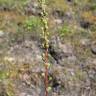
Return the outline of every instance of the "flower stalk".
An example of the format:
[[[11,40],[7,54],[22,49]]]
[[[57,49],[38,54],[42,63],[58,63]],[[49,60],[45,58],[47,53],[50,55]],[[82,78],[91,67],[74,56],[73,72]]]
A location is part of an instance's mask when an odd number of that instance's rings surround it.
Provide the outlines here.
[[[42,10],[41,13],[42,27],[42,33],[44,41],[43,44],[43,48],[45,49],[44,52],[43,60],[44,60],[45,71],[44,75],[45,73],[44,77],[45,91],[45,96],[48,96],[48,69],[49,65],[48,60],[48,53],[49,45],[49,41],[48,36],[49,38],[48,25],[48,19],[46,9],[46,0],[39,0],[40,5]]]

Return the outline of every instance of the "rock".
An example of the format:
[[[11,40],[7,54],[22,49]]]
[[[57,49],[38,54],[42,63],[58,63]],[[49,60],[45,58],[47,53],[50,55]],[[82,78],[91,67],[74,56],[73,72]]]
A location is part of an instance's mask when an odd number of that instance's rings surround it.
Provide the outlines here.
[[[0,5],[0,11],[8,11],[13,10],[9,7],[11,6],[4,5]]]
[[[68,59],[68,61],[73,62],[77,60],[76,56],[72,55],[74,56],[69,56]]]
[[[80,40],[81,45],[86,47],[90,46],[90,42],[91,44],[90,39],[87,39],[85,38]]]
[[[52,14],[54,16],[52,17],[59,18],[63,19],[64,15],[64,12],[60,10],[54,10]]]
[[[0,32],[0,37],[4,36],[4,33],[1,29]]]
[[[53,19],[54,23],[59,24],[57,25],[63,24],[64,20],[64,12],[60,10],[54,10],[52,13],[52,15],[54,19],[54,21]]]
[[[63,24],[64,20],[63,21],[64,17],[64,12],[60,10],[54,10],[52,13],[52,15],[54,19],[53,18],[54,23],[59,24],[57,25]]]
[[[25,59],[25,63],[27,59],[29,61],[29,63],[32,62],[33,59],[32,59],[32,56],[34,58],[34,61],[37,57],[39,61],[41,60],[41,53],[37,45],[33,41],[30,41],[30,40],[25,40],[24,42],[20,43],[21,44],[14,45],[10,48],[9,53],[14,55],[13,56],[15,56],[15,60],[17,57],[18,59],[21,58],[21,59]],[[18,57],[19,57],[19,58]],[[23,58],[22,58],[23,57]]]
[[[54,19],[54,22],[57,24],[62,24],[63,23],[62,19]]]
[[[70,55],[73,54],[73,48],[71,44],[69,43],[64,43],[66,44],[61,44],[60,47],[62,50],[62,52]]]
[[[72,20],[73,16],[71,15],[73,15],[71,9],[69,12],[68,10],[65,14],[66,19]]]
[[[50,54],[59,65],[60,62],[63,63],[65,62],[62,60],[66,59],[67,61],[68,57],[71,61],[76,60],[76,59],[73,52],[74,52],[73,49],[72,45],[69,43],[68,42],[64,44],[62,44],[59,37],[53,37],[50,43],[49,50],[49,52]]]
[[[39,15],[40,15],[41,11],[41,8],[39,7],[37,2],[30,1],[26,6],[25,9],[25,14],[30,15],[36,15],[34,16]]]
[[[96,42],[93,42],[91,45],[91,50],[94,55],[96,55]]]

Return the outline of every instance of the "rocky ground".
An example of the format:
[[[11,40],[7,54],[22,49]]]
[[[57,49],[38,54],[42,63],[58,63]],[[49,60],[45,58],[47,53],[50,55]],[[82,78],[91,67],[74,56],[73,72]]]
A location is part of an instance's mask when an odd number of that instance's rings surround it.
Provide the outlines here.
[[[49,96],[96,96],[96,0],[46,0],[47,2],[47,9],[49,21],[50,42],[49,53],[49,61],[51,64],[51,66],[49,70],[49,86],[52,88],[49,92]],[[41,34],[41,30],[40,11],[41,13],[40,7],[37,1],[38,0],[0,0],[0,96],[44,96],[44,83],[43,85],[44,79],[43,74],[45,70],[42,58],[42,54],[44,50],[42,47],[42,42],[43,42]]]

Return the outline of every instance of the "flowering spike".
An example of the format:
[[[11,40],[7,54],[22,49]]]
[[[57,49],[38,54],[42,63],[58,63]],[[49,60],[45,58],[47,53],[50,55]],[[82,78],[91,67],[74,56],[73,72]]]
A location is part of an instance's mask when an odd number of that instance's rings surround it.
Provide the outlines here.
[[[40,5],[42,10],[41,14],[42,28],[42,34],[43,36],[42,37],[44,38],[43,47],[45,49],[45,53],[44,51],[42,59],[44,60],[45,72],[45,77],[44,75],[45,81],[45,96],[48,96],[48,88],[49,90],[48,83],[48,68],[50,67],[50,63],[48,63],[48,54],[49,44],[48,35],[49,37],[48,24],[48,19],[47,15],[48,17],[46,10],[46,2],[45,1],[47,0],[39,0]]]

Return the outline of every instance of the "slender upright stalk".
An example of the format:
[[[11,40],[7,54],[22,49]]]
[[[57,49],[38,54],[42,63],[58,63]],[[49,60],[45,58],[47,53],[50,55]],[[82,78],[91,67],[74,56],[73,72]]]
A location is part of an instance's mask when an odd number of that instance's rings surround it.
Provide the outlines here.
[[[47,0],[39,0],[40,5],[42,10],[41,15],[42,25],[43,23],[42,27],[42,31],[44,40],[44,42],[43,46],[45,50],[44,53],[44,57],[43,57],[45,69],[45,77],[44,75],[45,79],[44,77],[45,91],[45,96],[48,96],[48,65],[49,67],[48,58],[48,53],[49,45],[48,34],[49,36],[48,27],[48,21],[47,17],[46,6],[45,1]]]

